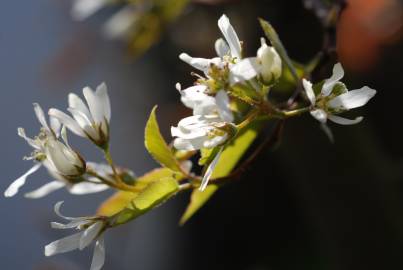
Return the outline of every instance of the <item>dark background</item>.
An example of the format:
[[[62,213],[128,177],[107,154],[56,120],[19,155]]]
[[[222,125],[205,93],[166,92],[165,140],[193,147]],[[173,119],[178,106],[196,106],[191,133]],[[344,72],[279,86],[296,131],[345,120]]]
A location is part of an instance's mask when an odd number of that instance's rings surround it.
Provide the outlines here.
[[[316,121],[307,115],[287,121],[280,147],[265,151],[240,180],[221,189],[196,216],[183,227],[176,225],[188,201],[188,195],[184,194],[130,224],[110,231],[106,237],[107,258],[104,269],[168,270],[189,269],[279,269],[341,270],[358,269],[401,269],[403,265],[403,229],[402,140],[403,56],[400,38],[403,9],[399,1],[374,0],[368,1],[352,0],[339,25],[338,34],[338,50],[347,75],[344,81],[352,89],[367,85],[378,90],[376,97],[366,106],[351,114],[365,116],[364,122],[354,126],[330,125],[337,141],[331,145]],[[0,189],[5,190],[9,183],[30,167],[30,163],[20,159],[31,150],[16,134],[16,127],[23,126],[31,136],[37,132],[38,124],[33,114],[31,102],[38,102],[46,109],[54,106],[64,110],[69,92],[80,93],[82,87],[89,85],[94,87],[104,80],[108,85],[112,103],[112,151],[118,164],[132,168],[139,175],[156,166],[143,147],[143,128],[149,112],[154,104],[159,104],[159,119],[167,139],[170,125],[190,113],[181,106],[174,84],[179,81],[185,86],[192,84],[191,68],[178,60],[177,56],[184,51],[196,56],[209,57],[214,55],[213,44],[219,33],[215,23],[223,11],[227,14],[246,46],[247,55],[254,55],[263,34],[256,20],[258,16],[268,19],[275,26],[292,58],[300,62],[307,62],[322,47],[322,29],[319,20],[298,1],[228,1],[220,5],[194,3],[169,27],[159,42],[141,56],[133,58],[123,42],[106,40],[99,32],[101,23],[113,10],[105,10],[83,22],[73,22],[69,14],[70,1],[39,0],[31,1],[4,0],[0,9],[0,73],[1,89],[0,110],[2,153]],[[85,196],[72,196],[61,190],[41,200],[27,200],[22,197],[23,192],[31,190],[51,179],[42,170],[29,178],[29,182],[18,197],[0,200],[2,218],[1,227],[0,269],[89,269],[91,249],[45,258],[42,246],[63,236],[63,232],[51,230],[48,222],[57,220],[52,209],[55,202],[65,200],[65,214],[73,216],[92,214],[108,193]],[[71,139],[88,160],[100,161],[101,156],[96,149],[81,139]]]

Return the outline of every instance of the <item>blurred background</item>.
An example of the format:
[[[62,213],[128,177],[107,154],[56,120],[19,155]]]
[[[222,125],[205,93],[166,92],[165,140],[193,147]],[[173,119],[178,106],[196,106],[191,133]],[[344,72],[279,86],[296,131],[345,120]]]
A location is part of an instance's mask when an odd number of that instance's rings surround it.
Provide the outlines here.
[[[335,35],[339,59],[347,70],[346,83],[350,89],[368,85],[378,90],[377,96],[364,108],[356,111],[354,115],[365,115],[365,120],[360,125],[345,127],[330,124],[337,141],[331,145],[315,120],[308,116],[290,120],[286,124],[281,145],[276,151],[265,151],[240,180],[223,188],[182,228],[177,224],[189,198],[186,193],[128,225],[110,231],[106,237],[107,260],[104,269],[168,270],[193,269],[298,270],[401,269],[403,265],[403,134],[401,115],[403,93],[403,45],[402,41],[403,3],[398,0],[350,0],[341,15]],[[130,168],[140,175],[157,166],[143,148],[143,128],[153,104],[159,104],[159,121],[167,139],[170,126],[189,113],[180,103],[174,84],[179,81],[186,87],[192,83],[191,68],[177,59],[180,52],[202,57],[213,57],[213,43],[220,34],[215,24],[222,12],[227,14],[245,45],[247,56],[255,55],[262,34],[256,18],[260,16],[270,21],[277,30],[291,57],[302,64],[308,62],[323,46],[325,19],[332,1],[316,0],[219,1],[215,0],[186,1],[182,0],[136,0],[133,5],[114,3],[88,13],[79,12],[72,7],[81,0],[43,0],[27,1],[3,0],[0,12],[0,73],[1,89],[0,110],[2,153],[0,190],[5,190],[8,185],[30,167],[31,163],[21,159],[32,150],[16,133],[16,128],[22,125],[30,136],[36,135],[39,127],[32,110],[32,102],[39,102],[46,111],[50,107],[66,109],[68,92],[80,93],[84,86],[96,86],[103,81],[107,82],[112,103],[111,144],[116,163]],[[44,170],[29,177],[28,183],[17,197],[0,200],[2,218],[1,227],[0,269],[77,270],[89,268],[92,249],[45,258],[42,250],[46,244],[63,236],[63,232],[50,229],[49,222],[58,220],[52,210],[55,202],[65,200],[65,215],[76,216],[92,214],[110,192],[80,197],[60,191],[39,200],[27,200],[21,195],[51,180]],[[85,141],[71,136],[73,143],[88,160],[101,161],[101,154]],[[320,79],[328,77],[331,70],[326,70]]]

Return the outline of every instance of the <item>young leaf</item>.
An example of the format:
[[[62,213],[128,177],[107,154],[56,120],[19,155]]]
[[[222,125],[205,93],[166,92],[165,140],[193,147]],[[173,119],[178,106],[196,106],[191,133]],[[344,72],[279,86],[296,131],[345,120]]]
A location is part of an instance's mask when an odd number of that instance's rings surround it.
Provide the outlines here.
[[[228,145],[222,153],[217,165],[212,175],[212,179],[227,176],[233,169],[246,151],[255,139],[257,137],[258,131],[262,125],[262,121],[255,121],[250,124],[240,131],[236,138],[234,140],[232,144]],[[187,208],[180,221],[181,226],[198,211],[211,197],[217,190],[218,186],[214,184],[210,184],[204,191],[194,190],[191,196],[191,200]]]
[[[289,69],[295,81],[298,82],[299,80],[298,75],[292,61],[288,55],[286,50],[281,41],[277,33],[270,23],[260,18],[259,17],[259,21],[262,28],[266,36],[269,40],[280,56],[281,58]]]
[[[172,170],[180,172],[180,166],[177,160],[176,160],[172,151],[168,146],[162,136],[158,125],[155,112],[157,107],[156,105],[152,110],[152,111],[146,125],[145,130],[145,146],[148,151],[156,161],[160,163],[163,166],[171,169]]]
[[[168,177],[173,177],[179,180],[184,177],[180,174],[176,173],[171,170],[167,168],[159,168],[155,169],[140,177],[135,181],[133,187],[138,189],[140,191],[136,192],[118,191],[113,195],[101,204],[97,212],[98,215],[107,216],[111,216],[121,211],[128,206],[131,201],[138,196],[140,192],[144,189],[151,183],[160,179]]]
[[[123,224],[140,216],[154,208],[175,194],[179,189],[179,185],[177,180],[172,177],[165,177],[150,184],[132,200],[126,208],[119,213],[118,213],[114,223],[111,226],[115,226]]]

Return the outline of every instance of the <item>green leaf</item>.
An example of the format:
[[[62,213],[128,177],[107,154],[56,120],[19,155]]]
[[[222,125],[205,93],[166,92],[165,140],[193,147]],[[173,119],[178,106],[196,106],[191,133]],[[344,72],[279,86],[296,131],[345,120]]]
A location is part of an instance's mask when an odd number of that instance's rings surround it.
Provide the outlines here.
[[[240,131],[236,137],[231,144],[226,147],[222,154],[212,175],[212,179],[226,176],[232,171],[243,155],[253,142],[257,136],[258,132],[262,125],[262,121],[255,121],[250,124]],[[214,184],[210,184],[204,191],[194,190],[191,195],[191,199],[189,204],[187,208],[180,221],[181,226],[190,219],[211,197],[217,190],[218,186]]]
[[[172,170],[180,172],[180,166],[177,160],[176,160],[172,151],[168,146],[161,134],[156,117],[155,113],[157,106],[155,106],[152,111],[146,125],[145,130],[145,146],[148,151],[156,161],[160,163],[163,166],[171,169]]]
[[[132,200],[126,208],[117,214],[115,221],[112,226],[120,225],[128,222],[140,216],[154,208],[175,194],[179,189],[179,185],[177,180],[172,177],[165,177],[150,184]]]
[[[173,172],[173,171],[167,168],[158,168],[140,177],[134,182],[133,187],[138,189],[138,192],[119,191],[117,192],[102,203],[98,209],[97,214],[104,216],[111,216],[121,211],[128,206],[129,203],[139,195],[141,191],[145,189],[149,184],[160,179],[168,177],[173,177],[178,180],[183,179],[183,177],[181,174]]]
[[[299,78],[295,68],[291,59],[290,58],[277,33],[270,23],[263,19],[259,18],[259,21],[262,28],[266,36],[270,41],[272,45],[276,50],[280,56],[283,61],[290,71],[295,81],[298,82]]]

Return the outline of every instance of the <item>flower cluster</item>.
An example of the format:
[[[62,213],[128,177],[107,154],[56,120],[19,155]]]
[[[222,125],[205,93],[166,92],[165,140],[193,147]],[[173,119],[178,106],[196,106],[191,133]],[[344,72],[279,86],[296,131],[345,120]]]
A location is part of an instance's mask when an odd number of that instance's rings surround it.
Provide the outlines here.
[[[173,144],[176,149],[189,151],[225,145],[236,132],[236,127],[234,123],[234,118],[230,103],[231,85],[249,83],[256,86],[256,92],[260,88],[259,84],[268,85],[273,84],[281,75],[282,66],[280,57],[274,48],[267,45],[265,39],[261,38],[261,46],[258,50],[256,57],[243,58],[242,46],[237,34],[226,15],[222,15],[218,22],[218,26],[225,39],[219,38],[215,43],[216,57],[210,59],[192,57],[185,53],[180,54],[180,59],[203,73],[196,82],[194,86],[182,90],[180,84],[176,84],[181,96],[181,101],[187,107],[193,110],[193,116],[187,117],[179,121],[178,126],[171,128],[171,135],[176,138]],[[199,189],[204,190],[208,183],[209,179],[221,153],[222,147],[207,169]]]
[[[130,182],[135,177],[131,171],[115,167],[110,158],[109,147],[109,124],[111,116],[111,108],[106,85],[103,83],[94,91],[88,87],[82,89],[86,102],[71,92],[68,97],[68,109],[72,117],[57,109],[51,108],[48,113],[49,117],[49,124],[44,112],[38,104],[34,103],[34,110],[37,118],[41,125],[39,134],[33,138],[28,137],[23,128],[18,128],[18,134],[34,149],[31,156],[24,158],[35,162],[34,166],[10,185],[4,193],[5,197],[11,197],[17,194],[20,188],[25,184],[27,177],[43,166],[45,167],[54,180],[35,190],[25,194],[26,198],[40,198],[56,190],[66,187],[70,193],[79,195],[103,191],[111,187],[125,189],[129,188],[122,179],[123,177]],[[104,261],[104,244],[101,235],[106,228],[105,221],[99,216],[89,217],[72,218],[62,216],[59,211],[61,203],[55,205],[55,211],[60,216],[71,221],[67,224],[52,223],[53,228],[61,229],[78,228],[81,232],[54,242],[45,247],[45,256],[69,251],[77,248],[82,249],[89,245],[92,241],[96,240],[93,262],[91,268],[93,270],[101,269]],[[74,150],[70,145],[67,138],[67,129],[77,135],[88,139],[102,150],[108,158],[108,165],[85,161],[81,154]]]

